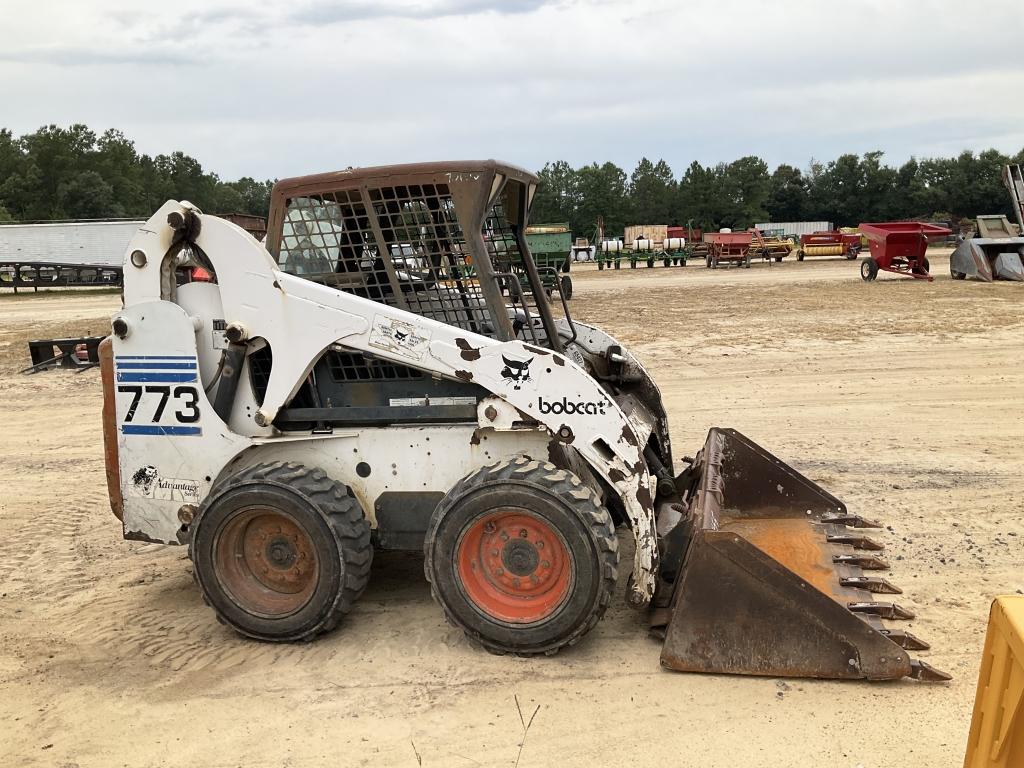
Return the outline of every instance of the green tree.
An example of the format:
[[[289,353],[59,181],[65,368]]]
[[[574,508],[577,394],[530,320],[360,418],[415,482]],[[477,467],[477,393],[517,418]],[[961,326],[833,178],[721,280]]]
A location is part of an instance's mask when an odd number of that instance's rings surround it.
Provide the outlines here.
[[[663,159],[654,164],[645,157],[641,159],[631,175],[628,188],[629,210],[633,223],[660,224],[674,223],[679,215],[674,206],[677,195],[676,183],[671,169]]]

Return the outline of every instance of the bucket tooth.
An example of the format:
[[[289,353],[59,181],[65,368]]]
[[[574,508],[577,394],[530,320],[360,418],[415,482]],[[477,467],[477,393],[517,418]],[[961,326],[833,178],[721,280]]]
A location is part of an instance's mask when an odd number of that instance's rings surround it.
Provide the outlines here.
[[[850,602],[847,607],[851,612],[869,614],[888,619],[894,619],[907,620],[915,618],[913,613],[894,603],[880,602]]]
[[[918,651],[930,649],[930,645],[926,642],[921,640],[912,634],[901,630],[883,629],[879,632],[904,649]]]
[[[840,577],[840,586],[863,589],[876,594],[902,594],[902,590],[883,578],[871,576],[853,576],[849,577]]]
[[[884,545],[864,535],[858,534],[839,533],[826,535],[826,539],[829,543],[844,544],[862,550],[879,551],[884,550]]]
[[[833,556],[833,563],[857,566],[865,570],[887,570],[889,567],[889,563],[882,558],[875,555],[857,554],[842,554]]]
[[[825,515],[821,517],[821,522],[826,524],[830,523],[855,528],[879,529],[883,527],[881,524],[864,518],[860,516],[846,513],[841,514]]]
[[[911,663],[911,672],[908,676],[913,679],[926,682],[944,682],[952,679],[952,676],[933,667],[926,662],[912,658]]]

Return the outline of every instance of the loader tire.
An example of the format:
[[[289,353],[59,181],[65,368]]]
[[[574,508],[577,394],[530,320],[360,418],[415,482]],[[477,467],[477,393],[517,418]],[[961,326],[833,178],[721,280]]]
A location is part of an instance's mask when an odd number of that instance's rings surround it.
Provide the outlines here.
[[[579,641],[603,617],[614,591],[619,553],[611,516],[592,489],[573,474],[547,463],[521,457],[485,466],[462,480],[441,500],[430,521],[425,544],[425,571],[434,598],[443,608],[448,622],[462,629],[470,639],[492,653],[521,655],[552,654]]]
[[[270,462],[253,466],[217,484],[201,507],[191,527],[189,550],[195,580],[220,621],[246,636],[272,642],[304,641],[333,629],[360,596],[368,583],[373,552],[369,524],[358,501],[350,495],[346,486],[328,477],[323,470],[291,462]]]

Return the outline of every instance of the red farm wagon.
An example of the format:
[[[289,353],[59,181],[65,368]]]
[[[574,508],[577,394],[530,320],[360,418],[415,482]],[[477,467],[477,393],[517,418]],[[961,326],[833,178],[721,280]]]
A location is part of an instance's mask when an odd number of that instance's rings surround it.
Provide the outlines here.
[[[861,262],[861,276],[866,281],[874,280],[880,270],[910,276],[917,279],[932,280],[926,252],[930,239],[943,237],[952,233],[948,228],[920,222],[900,221],[901,222],[861,223],[858,230],[869,240],[870,255]]]

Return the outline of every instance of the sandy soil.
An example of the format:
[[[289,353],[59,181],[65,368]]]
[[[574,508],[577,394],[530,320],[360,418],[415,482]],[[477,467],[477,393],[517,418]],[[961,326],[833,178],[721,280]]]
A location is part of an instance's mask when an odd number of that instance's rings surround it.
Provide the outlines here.
[[[102,468],[98,372],[21,375],[27,338],[99,331],[119,300],[108,293],[0,299],[0,765],[405,766],[591,766],[595,765],[951,767],[961,765],[989,602],[994,595],[1024,590],[1024,464],[1020,444],[1024,429],[1024,285],[953,283],[942,256],[934,255],[934,284],[887,278],[865,285],[850,261],[817,261],[714,271],[697,266],[599,272],[590,265],[577,269],[574,314],[605,327],[638,352],[664,389],[678,455],[695,451],[712,424],[737,427],[834,491],[853,511],[883,519],[893,582],[907,590],[899,602],[919,613],[908,629],[934,645],[921,657],[956,676],[952,684],[861,684],[686,675],[660,670],[658,643],[647,638],[641,619],[620,601],[581,645],[546,660],[499,659],[469,647],[431,601],[417,556],[379,555],[370,589],[340,630],[312,644],[280,647],[244,641],[218,625],[193,586],[183,549],[125,542],[106,502]],[[517,699],[526,718],[538,710],[524,744]]]

